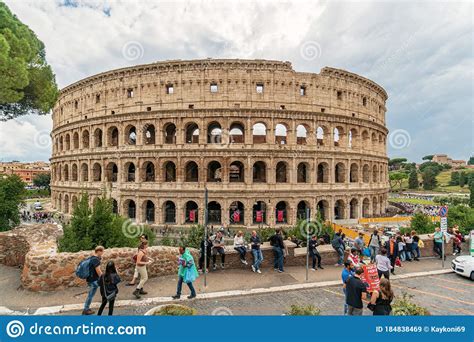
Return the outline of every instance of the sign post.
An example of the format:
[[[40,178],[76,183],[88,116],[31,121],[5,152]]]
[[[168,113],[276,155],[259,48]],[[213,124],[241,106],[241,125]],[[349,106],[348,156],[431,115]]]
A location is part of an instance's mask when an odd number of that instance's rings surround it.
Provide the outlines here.
[[[205,206],[204,211],[204,238],[203,236],[204,242],[204,286],[206,289],[207,285],[207,273],[209,265],[207,265],[207,256],[208,236],[208,190],[206,186],[205,191],[205,197],[204,202]]]
[[[310,225],[310,212],[309,208],[306,208],[306,221],[305,223],[306,227],[305,232],[306,230],[306,234],[307,242],[306,240],[307,245],[306,266],[306,281],[308,281],[309,274],[308,276],[309,268],[309,250],[310,232],[309,233]]]
[[[448,217],[447,219],[448,211],[448,207],[446,206],[442,206],[439,211],[440,221],[440,228],[442,235],[442,258],[441,256],[442,262],[442,266],[444,269],[445,249],[445,234],[447,233],[448,223]]]

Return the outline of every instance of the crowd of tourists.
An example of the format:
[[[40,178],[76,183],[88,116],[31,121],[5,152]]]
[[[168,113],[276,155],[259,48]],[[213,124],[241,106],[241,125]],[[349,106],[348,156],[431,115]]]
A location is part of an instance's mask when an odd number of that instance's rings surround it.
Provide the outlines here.
[[[440,206],[435,205],[417,204],[405,202],[398,202],[397,201],[396,206],[403,210],[405,214],[412,215],[419,212],[429,216],[438,216],[439,212]]]
[[[38,223],[42,224],[49,223],[53,223],[54,221],[53,214],[52,212],[40,211],[31,212],[28,210],[25,210],[21,211],[20,216],[22,222],[33,223]]]

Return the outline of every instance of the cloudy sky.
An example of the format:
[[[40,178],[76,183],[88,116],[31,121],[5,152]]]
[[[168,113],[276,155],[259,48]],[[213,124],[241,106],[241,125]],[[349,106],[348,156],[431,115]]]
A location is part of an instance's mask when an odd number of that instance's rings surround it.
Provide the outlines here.
[[[446,153],[455,159],[465,159],[474,154],[473,85],[473,6],[471,2],[407,1],[312,1],[229,0],[203,1],[192,0],[160,1],[108,0],[104,1],[56,0],[4,0],[12,11],[37,34],[46,46],[47,59],[56,74],[57,82],[61,88],[84,77],[110,69],[168,59],[225,58],[258,58],[291,61],[296,71],[319,72],[324,65],[345,69],[372,79],[383,86],[389,94],[387,120],[389,130],[388,151],[390,157],[403,156],[417,162],[426,154]],[[0,160],[48,160],[51,148],[48,137],[52,125],[50,116],[42,117],[31,116],[0,123]]]

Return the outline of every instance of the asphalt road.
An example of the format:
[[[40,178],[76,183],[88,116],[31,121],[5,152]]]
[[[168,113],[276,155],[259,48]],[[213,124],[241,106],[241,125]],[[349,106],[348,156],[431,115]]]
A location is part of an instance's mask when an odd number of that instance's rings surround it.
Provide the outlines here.
[[[321,315],[341,315],[343,311],[343,296],[341,287],[328,287],[286,292],[272,293],[242,297],[232,297],[212,300],[196,299],[181,303],[197,309],[199,315],[284,315],[292,304],[306,305],[312,304],[321,310]],[[392,283],[396,295],[400,295],[403,290],[413,296],[413,301],[425,307],[434,315],[474,315],[474,283],[468,279],[452,273],[450,274],[395,280]],[[114,315],[142,315],[152,307],[150,306],[142,306],[140,307],[123,307],[115,309]],[[79,312],[68,312],[67,315],[80,314]],[[369,310],[364,310],[364,314],[371,314]],[[183,295],[187,295],[186,288]]]

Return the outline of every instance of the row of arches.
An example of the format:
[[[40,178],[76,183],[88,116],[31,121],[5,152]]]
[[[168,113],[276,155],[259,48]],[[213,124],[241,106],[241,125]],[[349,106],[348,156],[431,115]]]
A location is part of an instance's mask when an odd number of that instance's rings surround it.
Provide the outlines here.
[[[209,201],[208,206],[208,220],[209,224],[256,225],[293,224],[299,219],[305,219],[307,209],[312,217],[316,216],[314,210],[325,220],[356,219],[363,217],[372,217],[381,215],[384,211],[384,196],[379,196],[358,198],[338,199],[332,201],[328,199],[320,199],[312,209],[310,201],[302,200],[292,203],[293,207],[290,206],[290,201],[283,200],[277,201],[275,205],[271,205],[262,200],[252,201],[252,205],[246,206],[241,200],[232,201],[227,208],[222,205],[220,201]],[[120,205],[116,199],[112,199],[114,212],[131,219],[150,224],[194,224],[203,223],[203,207],[198,204],[199,200],[188,200],[178,206],[174,200],[164,200],[160,207],[154,199],[145,199],[138,203],[135,199],[125,198]],[[54,197],[54,202],[58,210],[67,214],[71,213],[78,198],[75,194],[71,195],[61,193]]]
[[[71,133],[62,134],[55,138],[55,152],[102,147],[117,147],[123,145],[137,145],[174,144],[178,142],[186,144],[240,144],[249,143],[256,144],[273,143],[281,145],[289,144],[345,147],[384,151],[386,140],[385,134],[374,132],[370,133],[368,129],[360,129],[354,128],[346,129],[339,125],[332,127],[320,124],[313,133],[309,125],[301,123],[296,125],[295,132],[291,132],[290,125],[284,122],[276,124],[273,130],[268,129],[269,124],[262,121],[252,125],[250,134],[248,137],[244,123],[240,122],[233,122],[225,129],[219,121],[211,121],[205,128],[203,135],[199,124],[195,122],[187,122],[184,126],[184,136],[179,138],[181,131],[174,122],[165,123],[160,132],[162,137],[158,140],[157,130],[154,124],[148,123],[140,127],[132,124],[126,125],[122,128],[113,124],[104,129],[96,127],[91,134],[88,129]]]
[[[110,161],[104,165],[99,162],[92,163],[91,169],[88,162],[53,165],[53,181],[79,181],[86,182],[90,181],[123,182],[178,182],[179,168],[182,168],[182,181],[187,182],[239,182],[266,183],[270,182],[281,183],[371,183],[386,182],[387,172],[386,165],[377,163],[371,165],[364,163],[361,167],[359,162],[351,162],[349,168],[345,162],[338,162],[332,167],[329,162],[320,162],[315,165],[306,161],[296,163],[295,176],[289,163],[285,161],[278,161],[273,165],[269,165],[264,161],[255,161],[249,168],[240,160],[231,161],[228,165],[216,160],[212,160],[203,167],[199,167],[198,162],[191,160],[181,163],[184,166],[178,166],[174,161],[168,160],[159,165],[151,160],[145,160],[139,165],[131,161],[123,163],[120,170],[118,162]]]

